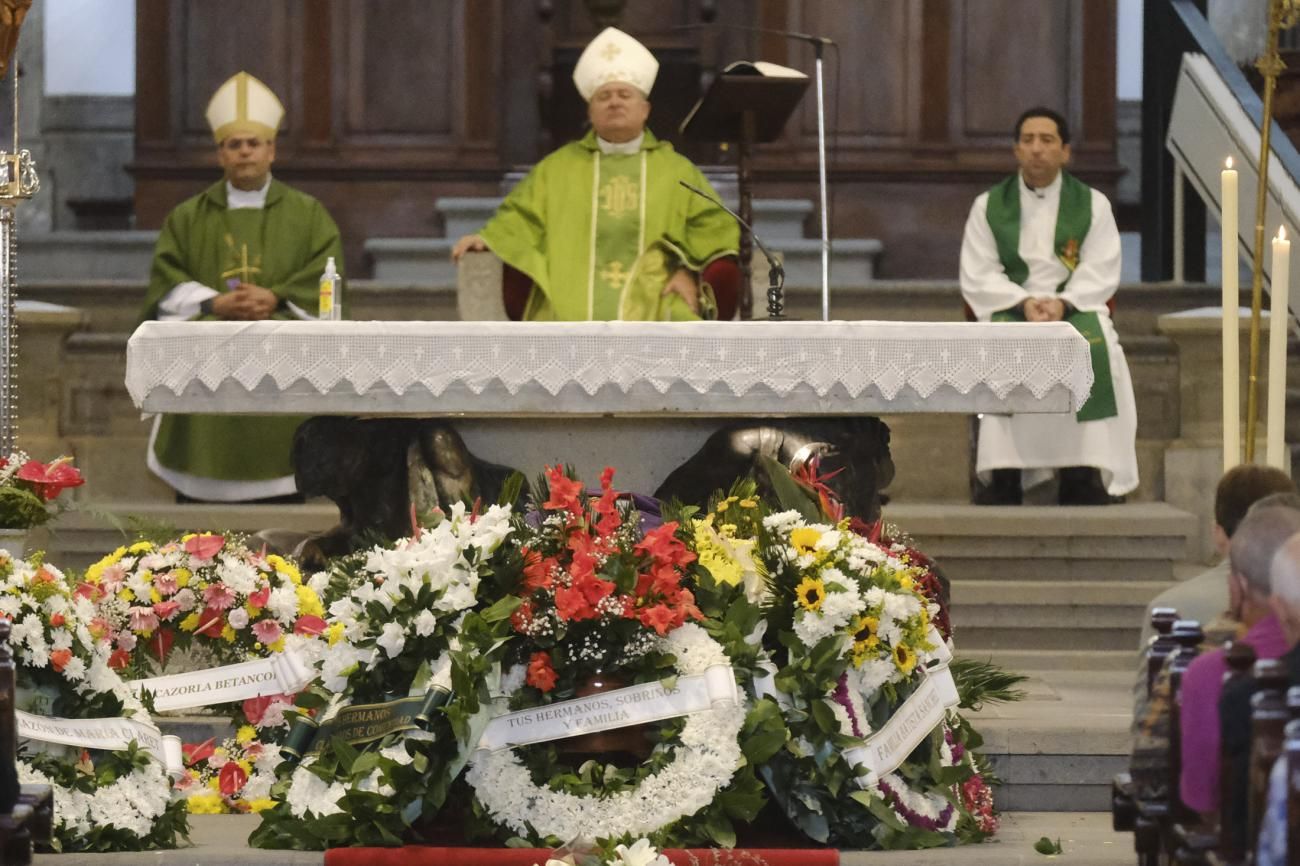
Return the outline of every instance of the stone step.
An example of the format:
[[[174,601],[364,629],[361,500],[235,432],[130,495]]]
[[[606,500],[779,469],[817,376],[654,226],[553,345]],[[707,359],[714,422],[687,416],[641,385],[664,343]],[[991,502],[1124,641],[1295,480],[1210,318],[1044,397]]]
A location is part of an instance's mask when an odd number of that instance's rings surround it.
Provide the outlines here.
[[[965,638],[966,632],[964,628],[956,637],[958,656],[975,660],[988,661],[1005,669],[1025,673],[1051,672],[1056,673],[1082,670],[1104,672],[1124,671],[1137,672],[1136,639],[1132,649],[1092,650],[1062,649],[1050,650],[1016,649],[980,649],[966,646]]]
[[[1062,582],[1051,580],[1035,581],[1019,580],[1015,581],[957,581],[952,584],[952,602],[954,609],[987,606],[1002,607],[1012,599],[1016,605],[1049,608],[1107,607],[1143,610],[1151,599],[1172,585],[1172,581],[1139,580],[1135,581],[1110,581],[1106,580]]]
[[[756,199],[752,201],[753,225],[759,237],[770,246],[789,238],[803,238],[805,234],[805,223],[816,208],[810,199]],[[445,237],[454,240],[464,235],[475,233],[491,218],[502,201],[502,197],[443,197],[436,200],[435,207],[443,219]],[[735,196],[723,193],[723,202],[734,209],[738,209],[739,203]]]
[[[373,265],[372,277],[377,281],[418,283],[435,286],[455,286],[456,270],[449,257],[454,238],[368,238],[364,245],[366,255]],[[830,286],[837,289],[865,287],[874,279],[875,262],[884,246],[876,239],[842,239],[832,241]],[[767,244],[772,251],[783,256],[787,287],[807,289],[821,285],[820,240],[813,238],[787,238]]]
[[[21,237],[18,264],[21,281],[79,278],[147,280],[158,231],[59,231],[26,233]]]

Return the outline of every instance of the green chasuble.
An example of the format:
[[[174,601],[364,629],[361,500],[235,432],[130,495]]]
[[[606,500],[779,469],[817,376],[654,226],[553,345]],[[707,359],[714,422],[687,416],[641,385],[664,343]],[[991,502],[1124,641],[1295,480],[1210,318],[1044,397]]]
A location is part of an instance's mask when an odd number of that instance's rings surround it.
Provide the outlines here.
[[[693,320],[698,318],[678,296],[660,297],[663,287],[678,266],[698,272],[717,258],[738,253],[739,229],[730,215],[680,185],[681,180],[713,193],[701,172],[667,142],[659,142],[647,129],[638,154],[601,154],[594,131],[545,157],[508,196],[480,234],[495,254],[535,282],[525,313],[526,320]]]
[[[1019,254],[1020,232],[1020,197],[1021,175],[1017,172],[991,189],[988,195],[986,215],[1007,279],[1022,286],[1030,274],[1028,267]],[[1091,188],[1062,170],[1060,197],[1053,246],[1056,257],[1072,276],[1077,266],[1081,249],[1092,222]],[[1097,312],[1074,310],[1065,319],[1088,340],[1094,377],[1091,395],[1075,415],[1078,421],[1091,421],[1117,416],[1117,411],[1108,349]],[[1025,321],[1023,309],[1019,306],[993,314],[992,321]],[[1057,286],[1056,292],[1061,293],[1070,282],[1068,277]]]
[[[263,208],[227,209],[226,181],[222,180],[177,207],[167,217],[156,246],[142,319],[156,318],[158,304],[175,286],[191,280],[225,293],[228,279],[242,281],[268,288],[282,300],[273,318],[295,319],[286,302],[291,302],[312,316],[317,313],[319,280],[331,255],[343,274],[342,248],[337,227],[323,206],[315,199],[272,179]],[[265,481],[293,475],[290,456],[293,435],[303,416],[168,415],[163,418],[154,443],[154,455],[163,466],[192,475],[229,481]],[[201,320],[216,321],[216,316],[199,316]]]

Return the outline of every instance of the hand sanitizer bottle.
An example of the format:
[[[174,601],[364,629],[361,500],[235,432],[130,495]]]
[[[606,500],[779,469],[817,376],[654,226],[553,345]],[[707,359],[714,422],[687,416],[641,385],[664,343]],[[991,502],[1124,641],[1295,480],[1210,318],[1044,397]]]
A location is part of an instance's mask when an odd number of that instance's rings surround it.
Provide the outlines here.
[[[320,321],[337,321],[341,319],[341,305],[339,295],[340,278],[337,272],[334,257],[329,257],[319,284],[319,307],[318,316]]]

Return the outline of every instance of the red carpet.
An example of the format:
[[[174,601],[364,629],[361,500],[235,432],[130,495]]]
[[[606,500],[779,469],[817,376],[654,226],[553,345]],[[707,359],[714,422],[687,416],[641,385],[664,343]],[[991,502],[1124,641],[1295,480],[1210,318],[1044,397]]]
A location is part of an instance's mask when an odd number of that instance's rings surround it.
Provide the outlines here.
[[[549,853],[548,849],[475,848],[462,847],[407,846],[400,848],[336,848],[325,852],[325,866],[532,866],[545,863]],[[676,866],[839,866],[838,850],[830,849],[668,849],[665,853]]]

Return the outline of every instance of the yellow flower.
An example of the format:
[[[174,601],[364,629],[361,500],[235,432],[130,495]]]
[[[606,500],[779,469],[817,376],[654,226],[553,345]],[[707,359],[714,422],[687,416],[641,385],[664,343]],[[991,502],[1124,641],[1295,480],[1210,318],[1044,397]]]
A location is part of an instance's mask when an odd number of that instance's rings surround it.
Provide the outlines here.
[[[299,615],[324,616],[324,608],[318,596],[310,587],[300,585],[295,588],[299,606]]]
[[[207,783],[207,787],[211,790],[219,794],[220,790],[220,782],[218,777],[212,777]]]
[[[186,533],[181,538],[182,543],[186,542],[191,539],[197,537],[197,533]]]
[[[343,637],[344,633],[344,625],[340,622],[335,622],[326,628],[327,641],[329,646],[333,646],[339,642]]]
[[[293,565],[278,555],[273,554],[267,557],[267,562],[277,572],[289,578],[292,583],[296,584],[301,584],[302,580],[299,570]]]
[[[916,664],[917,658],[908,648],[905,644],[899,643],[894,647],[893,654],[894,663],[903,674],[910,674]]]
[[[790,540],[792,545],[799,554],[814,553],[817,544],[821,537],[821,532],[813,527],[797,527],[792,531]]]
[[[239,759],[234,762],[250,776],[252,775],[252,766],[250,762],[245,759]]]
[[[814,578],[807,575],[795,589],[799,602],[805,609],[811,612],[818,612],[825,599],[826,595],[824,584],[820,578]]]
[[[124,588],[117,593],[118,598],[123,601],[128,602],[135,600],[135,594],[128,588]]]
[[[854,640],[858,642],[864,642],[876,636],[877,630],[879,625],[879,621],[877,617],[867,616],[861,616],[856,619],[853,626]]]
[[[275,800],[268,798],[258,798],[246,801],[247,806],[251,812],[256,813],[275,807]]]
[[[285,641],[284,637],[281,637],[267,647],[274,652],[283,652],[285,648]]]
[[[252,725],[244,725],[238,729],[236,737],[236,742],[242,745],[247,743],[255,739],[257,735],[256,730]]]
[[[758,504],[756,500],[750,498],[740,499],[739,503],[740,507],[746,509],[752,509],[756,508]]]
[[[147,541],[141,541],[131,545],[128,549],[128,552],[133,553],[138,553],[150,551],[153,549],[153,545]]]
[[[192,574],[188,569],[178,568],[173,571],[172,575],[175,579],[178,587],[183,588],[189,584]]]
[[[188,615],[180,622],[179,627],[184,631],[192,632],[198,627],[200,620],[200,613],[196,611]]]
[[[214,788],[214,791],[206,791],[192,795],[185,801],[190,814],[221,814],[225,812],[225,806],[224,801],[220,794],[215,792],[219,787],[219,783],[216,779],[209,781],[209,787]]]
[[[899,583],[901,588],[907,590],[913,589],[914,585],[914,580],[910,575],[906,573],[899,574]]]
[[[228,625],[223,626],[220,637],[229,643],[233,643],[236,638],[236,633],[232,626]]]
[[[156,603],[161,602],[162,598],[160,592],[155,588],[150,588],[150,598],[152,603]]]

